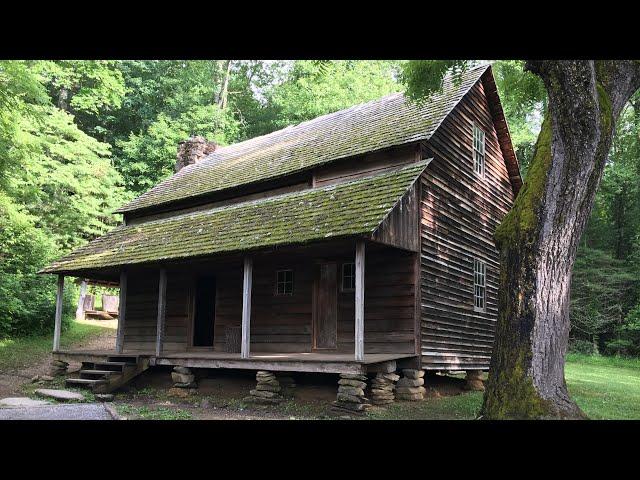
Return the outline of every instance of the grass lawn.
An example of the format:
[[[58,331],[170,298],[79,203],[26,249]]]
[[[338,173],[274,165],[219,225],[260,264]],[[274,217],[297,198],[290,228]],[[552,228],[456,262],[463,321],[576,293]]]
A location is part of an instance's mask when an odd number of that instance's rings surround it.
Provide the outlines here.
[[[640,419],[640,359],[627,359],[611,357],[600,357],[569,354],[566,365],[566,377],[569,391],[576,402],[591,419]],[[456,396],[437,398],[431,398],[416,404],[396,403],[384,411],[372,413],[370,418],[391,419],[474,419],[482,404],[482,393],[475,392]]]
[[[599,357],[571,354],[567,358],[566,371],[567,382],[571,394],[578,404],[591,419],[640,419],[640,359],[627,359],[611,357]],[[474,419],[481,407],[482,393],[474,392],[460,395],[431,398],[415,403],[397,402],[387,408],[370,412],[365,418],[402,420],[423,419]],[[9,340],[0,340],[0,373],[27,367],[46,360],[52,349],[52,334]],[[115,323],[85,321],[81,322],[72,321],[68,329],[61,335],[61,348],[68,348],[96,337],[114,332]],[[129,407],[122,404],[123,412],[138,418],[167,419],[175,418],[184,419],[191,418],[191,413],[175,411],[159,405],[153,408],[146,406]],[[326,406],[308,405],[304,402],[290,401],[274,409],[283,415],[307,418],[323,418],[322,412]],[[238,399],[238,406],[232,402],[224,408],[243,410]],[[152,404],[161,400],[154,397]]]
[[[0,372],[11,370],[28,366],[46,358],[47,355],[51,353],[53,338],[53,332],[49,335],[37,336],[0,340]],[[113,326],[90,321],[71,321],[68,329],[61,334],[61,348],[66,348],[88,339],[113,330]]]
[[[570,354],[567,360],[566,369],[566,377],[570,393],[577,403],[591,419],[640,419],[640,359],[627,359],[611,357],[600,357]]]

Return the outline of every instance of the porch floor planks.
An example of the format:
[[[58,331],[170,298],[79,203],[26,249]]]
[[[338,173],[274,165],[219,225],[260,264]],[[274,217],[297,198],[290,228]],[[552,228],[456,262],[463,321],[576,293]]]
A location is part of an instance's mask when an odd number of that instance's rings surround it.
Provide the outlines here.
[[[255,369],[264,370],[310,372],[335,373],[364,373],[373,366],[403,359],[414,358],[414,354],[366,354],[361,362],[356,361],[353,354],[341,353],[336,354],[315,352],[301,353],[251,352],[250,358],[242,359],[239,353],[216,352],[210,351],[195,351],[175,353],[168,352],[158,357],[151,351],[133,351],[122,353],[133,356],[150,357],[152,365],[178,365],[195,368]],[[89,360],[109,356],[116,356],[115,351],[90,351],[75,350],[71,351],[61,351],[54,353],[54,357],[63,360]]]

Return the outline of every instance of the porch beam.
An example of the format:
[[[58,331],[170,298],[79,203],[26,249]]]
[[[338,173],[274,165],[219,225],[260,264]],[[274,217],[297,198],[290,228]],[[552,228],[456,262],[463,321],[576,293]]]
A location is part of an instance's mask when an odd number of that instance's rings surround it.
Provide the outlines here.
[[[166,270],[162,268],[159,273],[158,307],[157,314],[157,323],[156,346],[155,352],[157,357],[161,356],[163,349],[163,345],[165,329],[166,307],[166,291],[167,279]]]
[[[252,270],[253,262],[251,257],[245,257],[243,271],[243,298],[242,321],[242,335],[241,358],[248,359],[250,355],[250,328],[251,306],[252,280]]]
[[[62,316],[63,295],[64,291],[64,275],[58,275],[57,288],[56,302],[55,317],[54,332],[53,345],[53,351],[55,352],[59,351],[60,347],[61,326]]]
[[[355,361],[364,361],[364,298],[365,252],[365,245],[364,241],[358,241],[356,244],[355,267],[355,355]]]
[[[116,349],[117,353],[122,353],[123,348],[124,332],[125,327],[126,307],[127,274],[125,271],[121,271],[119,285],[119,304],[118,321],[116,341]]]

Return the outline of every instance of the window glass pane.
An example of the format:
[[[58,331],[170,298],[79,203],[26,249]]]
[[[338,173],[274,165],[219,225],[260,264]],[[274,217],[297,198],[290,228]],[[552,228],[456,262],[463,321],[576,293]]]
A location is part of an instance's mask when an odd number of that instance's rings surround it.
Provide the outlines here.
[[[345,291],[355,290],[355,263],[346,263],[342,265],[342,290]]]
[[[485,311],[486,295],[486,264],[480,260],[474,259],[474,305],[476,310]]]
[[[293,270],[280,270],[276,272],[276,295],[293,295]]]

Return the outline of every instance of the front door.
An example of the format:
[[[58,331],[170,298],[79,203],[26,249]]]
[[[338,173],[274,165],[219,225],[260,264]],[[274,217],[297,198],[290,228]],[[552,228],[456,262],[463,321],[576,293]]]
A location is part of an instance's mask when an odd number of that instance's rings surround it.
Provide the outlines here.
[[[215,277],[211,276],[204,276],[197,278],[195,288],[194,310],[193,323],[193,332],[192,345],[195,347],[213,347],[214,341],[215,306],[216,284]]]
[[[316,266],[314,286],[313,317],[313,345],[314,349],[336,349],[337,345],[337,315],[338,297],[337,272],[338,268],[337,263],[323,263]]]

